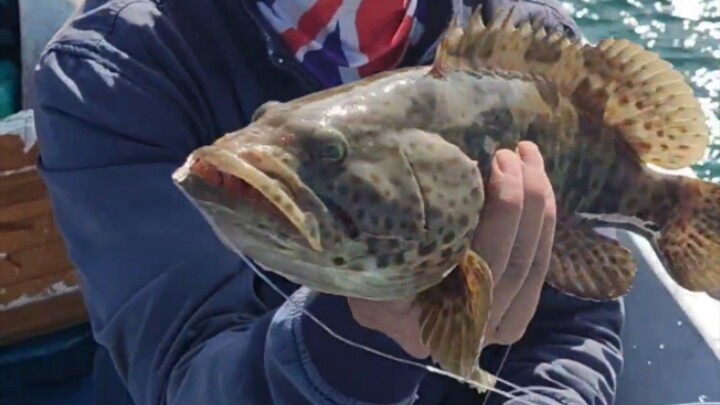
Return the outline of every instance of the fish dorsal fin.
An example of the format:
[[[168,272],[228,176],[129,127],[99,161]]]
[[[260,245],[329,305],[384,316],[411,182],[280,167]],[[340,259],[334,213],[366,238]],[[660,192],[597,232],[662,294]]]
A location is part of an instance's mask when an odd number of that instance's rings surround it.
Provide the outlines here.
[[[626,40],[607,39],[594,46],[570,39],[562,32],[547,32],[543,28],[529,22],[517,27],[511,22],[512,9],[498,14],[485,26],[479,8],[473,13],[468,25],[463,29],[454,24],[448,29],[437,50],[432,72],[436,76],[458,69],[480,71],[523,73],[538,80],[547,80],[555,83],[561,93],[570,98],[577,108],[602,119],[605,124],[615,129],[635,150],[642,161],[652,163],[662,168],[675,169],[690,165],[702,158],[709,141],[706,118],[683,75],[656,54]]]

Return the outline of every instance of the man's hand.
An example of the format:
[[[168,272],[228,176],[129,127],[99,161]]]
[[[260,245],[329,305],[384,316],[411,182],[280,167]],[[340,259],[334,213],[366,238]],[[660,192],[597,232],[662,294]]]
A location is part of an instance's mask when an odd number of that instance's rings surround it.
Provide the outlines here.
[[[489,265],[495,279],[494,296],[490,321],[486,334],[485,344],[510,344],[521,338],[534,314],[538,304],[540,293],[548,268],[555,225],[555,201],[550,182],[544,170],[543,160],[537,147],[530,142],[521,142],[516,152],[502,150],[497,153],[492,164],[492,171],[487,190],[487,197],[473,243],[473,248]],[[363,326],[383,333],[395,340],[408,354],[417,358],[424,358],[430,355],[429,349],[420,341],[419,310],[412,305],[412,300],[380,302],[349,298],[349,304],[355,320]]]
[[[494,299],[485,344],[511,344],[520,339],[524,333],[537,308],[540,294],[548,269],[555,227],[556,213],[555,199],[550,182],[545,172],[543,159],[537,147],[530,142],[521,142],[516,154],[502,149],[496,154],[488,187],[488,195],[474,241],[474,248],[487,262],[494,276]]]

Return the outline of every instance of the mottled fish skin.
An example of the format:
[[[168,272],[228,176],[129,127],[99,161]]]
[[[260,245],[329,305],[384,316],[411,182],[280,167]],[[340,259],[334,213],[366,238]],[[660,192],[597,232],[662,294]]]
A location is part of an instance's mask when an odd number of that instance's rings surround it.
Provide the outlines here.
[[[500,148],[514,149],[520,140],[535,141],[545,156],[547,169],[561,205],[575,211],[598,213],[616,213],[622,194],[602,194],[608,190],[633,190],[632,171],[640,173],[640,167],[629,148],[615,136],[598,136],[599,131],[611,132],[600,121],[581,112],[550,83],[519,74],[488,71],[453,71],[440,78],[428,74],[430,67],[421,67],[395,72],[282,104],[273,104],[250,126],[218,141],[218,147],[249,148],[257,141],[277,145],[285,141],[277,155],[292,170],[297,170],[300,180],[331,205],[340,208],[355,226],[342,232],[323,230],[321,234],[337,234],[334,244],[326,247],[334,254],[320,263],[306,255],[300,261],[294,256],[290,261],[296,264],[306,260],[319,265],[315,272],[330,272],[319,280],[308,280],[309,268],[298,266],[282,274],[323,291],[372,299],[384,299],[409,296],[438,282],[458,261],[467,246],[483,205],[483,178],[487,180],[492,155]],[[348,158],[342,166],[299,162],[300,151],[316,149],[318,140],[302,134],[313,132],[339,133],[348,144]],[[355,247],[366,247],[355,252],[355,256],[337,247],[345,245],[340,235],[350,233]],[[376,272],[375,282],[351,276],[355,272]],[[255,258],[278,268],[282,254],[274,260]],[[289,150],[293,138],[299,142]],[[347,169],[352,162],[359,166]]]

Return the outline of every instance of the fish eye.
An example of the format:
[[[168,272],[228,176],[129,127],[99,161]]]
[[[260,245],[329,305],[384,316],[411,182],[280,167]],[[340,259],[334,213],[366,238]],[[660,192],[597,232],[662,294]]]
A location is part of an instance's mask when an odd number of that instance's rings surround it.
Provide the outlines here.
[[[335,163],[340,161],[344,159],[346,152],[346,148],[344,143],[340,142],[334,142],[319,146],[318,153],[318,158],[325,162],[331,163]]]
[[[327,164],[338,163],[345,159],[348,153],[349,146],[343,133],[335,128],[310,122],[294,122],[288,129],[288,131],[296,134],[299,141],[310,160]]]

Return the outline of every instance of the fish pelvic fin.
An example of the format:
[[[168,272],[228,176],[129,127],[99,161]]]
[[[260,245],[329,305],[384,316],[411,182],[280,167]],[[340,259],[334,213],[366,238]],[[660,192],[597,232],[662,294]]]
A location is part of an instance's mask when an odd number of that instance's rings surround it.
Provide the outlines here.
[[[415,303],[421,310],[420,321],[422,342],[430,348],[432,358],[444,370],[485,386],[494,387],[495,378],[485,371],[480,369],[478,364],[491,305],[493,284],[491,271],[485,261],[469,249],[460,264],[438,284],[420,293],[417,297]]]
[[[715,184],[698,179],[679,176],[667,176],[664,180],[675,187],[666,187],[670,190],[677,190],[676,205],[666,205],[670,212],[655,214],[666,219],[660,224],[660,233],[656,241],[657,247],[669,274],[680,285],[688,290],[707,293],[720,299],[720,185]]]
[[[561,214],[557,222],[549,269],[546,279],[547,283],[566,294],[583,299],[601,301],[617,298],[629,292],[635,278],[637,267],[630,251],[614,240],[597,233],[592,226],[591,221],[573,214]]]
[[[575,107],[601,119],[608,126],[616,129],[618,134],[635,150],[641,161],[651,163],[663,168],[676,169],[691,165],[701,159],[709,142],[709,132],[704,114],[684,76],[658,55],[624,39],[606,39],[595,45],[581,43],[579,39],[572,39],[560,31],[548,32],[540,24],[527,22],[517,28],[511,18],[514,8],[498,12],[486,27],[478,7],[464,29],[452,23],[437,49],[431,74],[437,77],[451,70],[469,70],[501,75],[523,74],[526,79],[552,82],[563,96],[569,97]]]

